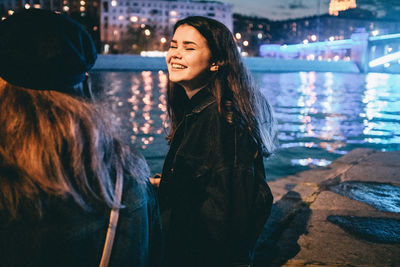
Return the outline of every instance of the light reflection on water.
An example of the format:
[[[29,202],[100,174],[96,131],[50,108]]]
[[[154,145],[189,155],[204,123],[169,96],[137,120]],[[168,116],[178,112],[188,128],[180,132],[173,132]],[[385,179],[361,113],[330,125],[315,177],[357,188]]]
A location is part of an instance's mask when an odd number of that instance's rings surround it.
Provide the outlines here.
[[[274,108],[279,124],[279,134],[280,146],[275,155],[266,161],[266,166],[268,179],[273,179],[316,166],[325,166],[338,157],[355,148],[366,147],[381,150],[400,150],[400,75],[371,73],[365,75],[359,74],[299,72],[297,73],[253,73],[256,82],[265,96],[269,99]],[[106,99],[116,116],[114,121],[126,141],[141,149],[147,160],[153,173],[161,171],[163,160],[168,148],[165,138],[167,133],[166,100],[167,72],[162,71],[154,72],[145,71],[141,72],[92,72],[93,87],[105,92]]]

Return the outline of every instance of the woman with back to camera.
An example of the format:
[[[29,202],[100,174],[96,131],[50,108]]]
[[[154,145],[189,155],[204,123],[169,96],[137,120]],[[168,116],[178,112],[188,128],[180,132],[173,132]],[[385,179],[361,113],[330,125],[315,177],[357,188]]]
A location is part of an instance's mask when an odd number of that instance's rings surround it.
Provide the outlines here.
[[[160,250],[160,223],[158,205],[151,185],[148,180],[148,167],[142,156],[131,152],[117,139],[110,125],[110,117],[101,105],[90,99],[90,87],[82,86],[88,82],[85,73],[94,65],[96,54],[93,41],[81,25],[66,16],[43,10],[28,9],[14,14],[0,23],[0,238],[1,266],[69,266],[107,266],[107,257],[109,266],[134,266],[138,267],[159,266]],[[119,213],[119,221],[109,220],[111,208],[114,215]],[[116,226],[107,232],[109,221]],[[109,242],[112,238],[111,230],[115,228],[114,242]],[[107,243],[110,250],[103,249]]]
[[[250,255],[256,240],[270,212],[273,197],[265,180],[265,172],[263,164],[263,155],[271,154],[275,137],[273,120],[271,108],[261,93],[254,88],[250,81],[250,77],[243,64],[231,32],[221,23],[205,17],[189,17],[177,22],[174,28],[174,33],[166,59],[169,73],[168,110],[172,125],[169,136],[170,148],[165,160],[159,188],[160,206],[163,214],[170,215],[163,217],[166,233],[165,266],[248,266],[250,262]]]

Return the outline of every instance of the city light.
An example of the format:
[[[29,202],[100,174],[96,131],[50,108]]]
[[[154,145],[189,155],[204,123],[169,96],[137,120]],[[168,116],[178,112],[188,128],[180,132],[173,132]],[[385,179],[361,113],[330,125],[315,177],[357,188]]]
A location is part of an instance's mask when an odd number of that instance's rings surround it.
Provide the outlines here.
[[[311,38],[311,39],[314,43],[317,39],[317,36],[316,35],[312,35]]]
[[[111,4],[113,7],[117,6],[117,1],[116,0],[112,0],[111,3]]]
[[[14,11],[13,10],[9,10],[8,13],[8,15],[11,15],[9,16],[13,15]]]
[[[257,36],[258,39],[262,39],[262,35],[263,37],[262,33],[258,33]]]
[[[136,16],[131,16],[130,19],[131,22],[137,22],[138,21],[138,17]]]
[[[67,12],[69,11],[69,7],[68,6],[64,6],[63,9],[66,13]]]
[[[235,36],[236,39],[239,40],[240,40],[242,36],[241,35],[240,33],[236,33]]]
[[[244,42],[243,40],[243,44],[246,48],[249,44],[249,43],[246,39]]]
[[[119,15],[121,16],[118,16],[118,20],[120,20],[120,21],[124,20],[124,16],[123,15]]]
[[[26,3],[24,7],[26,8],[24,9],[29,9],[31,7],[30,4]]]
[[[80,5],[84,6],[86,4],[85,1],[80,1]]]
[[[81,12],[85,12],[86,8],[83,6],[81,6],[80,9]]]
[[[147,28],[144,32],[146,36],[150,36],[151,35],[151,31],[148,29]]]
[[[160,40],[160,42],[163,44],[167,42],[165,41],[167,41],[165,37],[162,37]]]
[[[379,30],[375,30],[371,32],[372,36],[377,36],[379,34]]]

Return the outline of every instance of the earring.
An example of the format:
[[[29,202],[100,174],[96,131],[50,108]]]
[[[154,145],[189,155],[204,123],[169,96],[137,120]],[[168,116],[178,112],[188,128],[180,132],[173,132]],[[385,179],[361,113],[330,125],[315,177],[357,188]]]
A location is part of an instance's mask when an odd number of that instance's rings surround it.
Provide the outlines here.
[[[210,71],[218,71],[219,66],[217,65],[215,64],[217,63],[212,63],[210,69]]]

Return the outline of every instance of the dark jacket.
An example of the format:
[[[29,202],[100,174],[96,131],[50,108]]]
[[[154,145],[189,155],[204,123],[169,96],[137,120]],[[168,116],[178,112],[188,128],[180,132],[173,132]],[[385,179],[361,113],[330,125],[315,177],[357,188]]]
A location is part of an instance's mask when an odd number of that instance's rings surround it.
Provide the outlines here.
[[[272,203],[272,195],[265,179],[265,173],[261,153],[261,147],[257,146],[247,131],[228,123],[218,111],[216,100],[207,89],[203,89],[185,102],[185,114],[178,126],[170,145],[170,149],[165,160],[159,191],[160,204],[163,215],[163,223],[166,233],[166,253],[165,266],[233,266],[239,263],[249,263],[249,255],[264,224],[269,215]]]
[[[50,266],[81,267],[99,266],[107,230],[110,210],[88,212],[84,210],[71,199],[64,199],[54,197],[45,202],[42,219],[23,217],[16,221],[8,222],[0,213],[0,266],[14,267],[19,266],[28,266],[43,267]],[[122,202],[125,208],[121,208],[109,266],[133,266],[138,267],[159,266],[160,254],[160,221],[158,205],[152,187],[148,181],[140,181],[130,177],[124,179]]]

